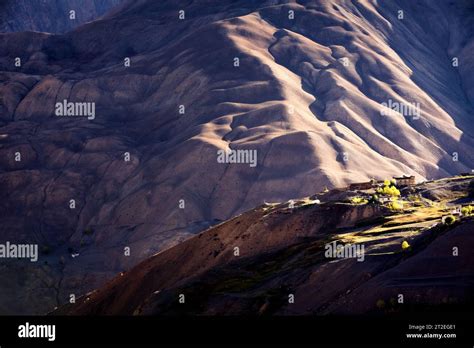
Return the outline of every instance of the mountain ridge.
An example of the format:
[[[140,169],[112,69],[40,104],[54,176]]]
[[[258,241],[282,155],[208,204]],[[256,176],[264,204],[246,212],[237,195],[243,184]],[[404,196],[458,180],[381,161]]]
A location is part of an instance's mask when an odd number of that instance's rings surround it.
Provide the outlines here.
[[[391,209],[387,204],[373,203],[354,203],[356,198],[370,196],[372,190],[351,191],[346,188],[322,193],[301,200],[262,205],[207,230],[142,262],[127,272],[122,272],[104,286],[86,294],[72,304],[66,304],[50,314],[58,315],[284,315],[371,314],[409,312],[417,307],[432,310],[470,306],[474,304],[471,290],[473,275],[469,266],[472,258],[470,251],[474,221],[469,213],[450,224],[444,220],[459,203],[467,207],[473,196],[473,176],[448,178],[401,188],[405,208]],[[360,255],[328,256],[328,246],[334,243],[350,248],[356,246],[363,247]],[[293,296],[294,302],[287,301],[288,296]],[[398,303],[401,293],[404,300]]]

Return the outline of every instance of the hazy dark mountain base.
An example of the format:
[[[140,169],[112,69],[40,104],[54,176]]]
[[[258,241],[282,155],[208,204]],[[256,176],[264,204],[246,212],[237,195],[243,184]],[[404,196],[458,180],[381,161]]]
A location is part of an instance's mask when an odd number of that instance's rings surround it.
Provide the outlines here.
[[[8,198],[0,201],[0,237],[11,242],[38,243],[42,251],[39,263],[9,262],[0,265],[0,314],[43,313],[69,300],[71,294],[82,295],[155,253],[183,241],[219,221],[226,220],[263,203],[302,197],[327,187],[340,187],[372,177],[385,178],[404,173],[416,175],[419,180],[470,171],[474,166],[472,103],[474,99],[473,9],[471,1],[396,0],[392,1],[172,1],[132,0],[100,19],[61,35],[26,32],[0,34],[0,192],[5,192]],[[55,117],[55,103],[63,100],[96,102],[96,119]],[[227,148],[257,150],[257,165],[217,163],[216,152]],[[420,118],[381,114],[381,104],[390,100],[420,103]],[[69,208],[70,199],[76,200],[76,209]],[[131,58],[130,68],[123,65],[126,57]],[[123,161],[126,151],[132,156],[129,162]],[[459,60],[457,68],[452,65],[453,56]],[[185,11],[184,20],[178,17],[180,9]],[[50,16],[38,19],[50,24]],[[60,32],[65,31],[64,23],[58,23]],[[130,247],[130,256],[123,255],[126,247]],[[21,66],[15,66],[16,57],[21,59]],[[19,151],[22,161],[14,161]],[[398,18],[400,8],[405,16]]]
[[[35,0],[2,0],[0,3],[0,32],[39,31],[37,32],[60,33],[64,33],[86,22],[91,21],[101,16],[116,5],[120,4],[124,0],[49,0],[45,1]],[[71,11],[75,14],[71,17]]]
[[[474,213],[464,215],[452,223],[443,222],[443,216],[450,216],[454,207],[474,201],[474,176],[440,180],[402,189],[403,209],[395,211],[380,203],[349,203],[366,192],[332,191],[316,195],[321,204],[310,198],[296,202],[293,208],[288,208],[288,203],[261,206],[200,234],[143,262],[129,271],[121,274],[102,288],[84,296],[75,304],[61,307],[54,314],[215,315],[282,315],[395,313],[419,310],[441,311],[454,309],[468,311],[474,303],[474,253]],[[355,258],[328,258],[325,254],[325,245],[333,241],[346,245],[365,245],[365,258],[361,263]],[[289,295],[294,295],[294,303],[289,303]],[[180,304],[180,295],[184,295],[185,302]],[[235,247],[239,248],[239,256],[235,255]]]

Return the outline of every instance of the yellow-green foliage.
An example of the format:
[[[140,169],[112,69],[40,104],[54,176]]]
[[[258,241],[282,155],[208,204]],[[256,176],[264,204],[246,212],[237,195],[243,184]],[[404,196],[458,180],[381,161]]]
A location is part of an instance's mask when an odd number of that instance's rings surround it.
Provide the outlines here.
[[[388,206],[390,209],[395,210],[399,210],[403,209],[403,204],[399,201],[395,200],[395,201],[390,202]]]
[[[376,191],[380,194],[386,195],[394,197],[400,196],[400,191],[394,186],[385,186],[382,188],[380,188]]]
[[[461,211],[464,216],[468,216],[472,214],[473,214],[474,210],[474,208],[473,207],[469,205],[470,206],[463,207],[461,210]]]
[[[367,200],[361,197],[357,196],[351,198],[351,202],[354,204],[367,204],[368,202]]]
[[[447,216],[445,219],[445,224],[450,225],[452,225],[456,220],[456,218],[454,216],[450,215],[451,216]]]
[[[382,188],[378,188],[377,191],[377,193],[394,197],[396,197],[400,196],[400,192],[395,185],[394,181],[386,180],[384,181],[384,185]]]

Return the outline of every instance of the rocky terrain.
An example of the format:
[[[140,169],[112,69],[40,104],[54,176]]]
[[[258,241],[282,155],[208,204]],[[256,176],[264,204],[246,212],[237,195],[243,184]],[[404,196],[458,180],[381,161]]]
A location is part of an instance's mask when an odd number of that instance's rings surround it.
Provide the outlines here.
[[[404,208],[395,210],[381,203],[350,203],[361,192],[332,191],[294,202],[263,205],[208,230],[139,264],[128,272],[122,273],[102,288],[85,295],[75,304],[61,307],[54,314],[198,315],[280,315],[393,313],[416,309],[441,310],[454,307],[471,308],[474,303],[474,274],[472,249],[474,245],[474,211],[447,223],[443,217],[452,216],[453,207],[460,205],[467,207],[474,202],[474,176],[444,179],[401,190]],[[335,242],[344,245],[364,245],[364,258],[326,256],[326,245]],[[180,295],[184,295],[184,303],[180,303]]]
[[[82,295],[150,256],[190,238],[205,229],[264,203],[304,197],[325,188],[342,187],[348,183],[411,173],[420,181],[470,171],[474,166],[472,107],[474,98],[473,3],[467,0],[450,1],[406,0],[384,1],[207,1],[138,1],[128,1],[96,20],[62,34],[35,32],[0,33],[0,189],[7,197],[0,202],[0,237],[4,241],[38,243],[42,252],[39,263],[1,262],[0,272],[0,313],[43,313],[69,300],[70,294]],[[55,116],[55,103],[65,101],[95,103],[95,118]],[[255,150],[258,156],[255,168],[245,163],[218,163],[217,150]],[[419,103],[417,116],[394,112],[383,115],[390,100],[402,104]],[[49,31],[65,32],[66,26]],[[42,15],[37,23],[48,21]],[[89,1],[91,8],[100,2]]]

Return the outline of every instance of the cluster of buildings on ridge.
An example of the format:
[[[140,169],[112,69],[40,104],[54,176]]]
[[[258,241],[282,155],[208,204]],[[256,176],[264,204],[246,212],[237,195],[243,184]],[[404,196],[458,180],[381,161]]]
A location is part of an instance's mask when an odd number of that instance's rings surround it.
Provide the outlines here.
[[[368,182],[358,183],[354,183],[350,184],[349,189],[352,190],[367,190],[378,187],[378,186],[383,185],[384,181],[378,181],[374,179],[373,179]],[[405,175],[401,177],[393,177],[393,178],[396,182],[397,187],[412,186],[416,184],[415,177],[416,176],[405,176]]]

